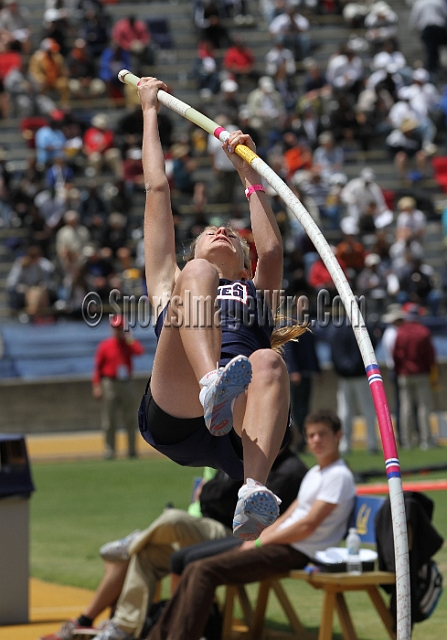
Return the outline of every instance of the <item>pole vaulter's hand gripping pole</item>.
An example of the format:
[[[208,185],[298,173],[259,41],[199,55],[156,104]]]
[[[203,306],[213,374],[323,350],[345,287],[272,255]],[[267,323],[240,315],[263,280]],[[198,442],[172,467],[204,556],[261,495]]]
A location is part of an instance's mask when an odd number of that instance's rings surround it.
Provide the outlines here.
[[[375,406],[383,447],[391,505],[396,566],[397,610],[397,640],[411,640],[410,584],[406,517],[402,489],[402,482],[395,438],[383,384],[373,347],[356,300],[343,272],[323,234],[299,200],[283,181],[259,156],[244,145],[237,145],[234,152],[256,170],[259,174],[277,193],[294,214],[306,231],[327,268],[337,288],[354,332],[361,353]],[[157,96],[160,103],[192,122],[224,143],[230,134],[213,121],[190,106],[160,89]],[[136,87],[140,78],[125,69],[118,73],[119,81]]]

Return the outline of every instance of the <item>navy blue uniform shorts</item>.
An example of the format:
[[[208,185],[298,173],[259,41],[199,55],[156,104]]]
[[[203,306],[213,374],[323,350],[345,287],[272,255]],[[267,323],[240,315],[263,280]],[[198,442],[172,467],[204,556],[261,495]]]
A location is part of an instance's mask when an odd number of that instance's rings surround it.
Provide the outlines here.
[[[151,394],[149,380],[138,411],[138,423],[142,437],[155,449],[175,462],[183,466],[199,467],[206,466],[222,470],[235,480],[240,480],[244,479],[243,462],[243,451],[240,437],[233,430],[226,435],[218,437],[211,435],[206,427],[203,416],[190,419],[182,419],[171,416],[161,409],[155,402]],[[290,436],[290,426],[287,426],[282,446],[288,443]]]

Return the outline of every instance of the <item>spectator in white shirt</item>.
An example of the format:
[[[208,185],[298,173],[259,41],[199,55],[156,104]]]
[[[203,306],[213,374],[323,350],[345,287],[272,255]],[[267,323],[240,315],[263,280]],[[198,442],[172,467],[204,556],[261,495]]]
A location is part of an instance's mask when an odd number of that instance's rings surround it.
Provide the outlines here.
[[[360,217],[366,212],[368,205],[372,202],[376,203],[378,212],[383,213],[389,211],[387,206],[381,189],[375,181],[375,175],[372,169],[366,167],[361,171],[360,176],[349,181],[346,185],[341,193],[341,200],[347,207],[348,213],[357,223]]]
[[[90,234],[88,230],[85,226],[79,224],[80,217],[78,212],[74,210],[69,210],[64,215],[64,219],[65,225],[60,228],[56,235],[56,250],[58,255],[62,262],[71,261],[77,259],[88,242],[90,238]]]
[[[275,78],[280,74],[288,76],[293,76],[296,72],[296,65],[293,52],[285,47],[285,36],[282,34],[278,34],[273,39],[273,47],[268,52],[265,57],[266,68],[265,66],[266,74]]]
[[[33,316],[42,310],[48,307],[49,301],[49,293],[51,286],[51,282],[53,271],[53,266],[51,262],[42,256],[40,248],[36,246],[30,246],[27,250],[26,254],[16,259],[6,280],[6,287],[10,297],[10,308],[17,311],[24,309],[29,316]],[[25,315],[24,319],[28,319]]]
[[[363,68],[362,59],[347,45],[341,45],[338,52],[329,61],[326,73],[327,80],[334,90],[339,91],[347,91],[357,96],[360,92],[362,88]]]
[[[344,155],[342,147],[335,144],[335,140],[333,134],[329,131],[325,131],[319,135],[318,139],[319,145],[315,150],[313,154],[313,163],[320,167],[322,178],[328,181],[334,173],[342,171],[344,162]]]
[[[423,212],[416,208],[416,200],[412,197],[403,197],[398,201],[397,206],[399,212],[396,223],[396,231],[398,239],[423,241],[423,237],[425,233],[427,225],[426,217]]]
[[[418,31],[423,44],[426,50],[426,68],[431,73],[436,73],[439,68],[439,47],[447,44],[447,5],[445,0],[416,0],[412,8],[409,19],[409,29]]]
[[[284,102],[280,93],[276,90],[274,80],[268,76],[262,76],[258,82],[258,87],[249,93],[247,97],[247,107],[249,115],[249,125],[261,133],[265,133],[272,128],[278,130],[283,126],[284,120],[286,113]]]
[[[292,50],[296,60],[302,60],[308,56],[310,52],[310,39],[307,33],[309,29],[310,25],[309,21],[303,15],[299,14],[295,5],[289,5],[284,12],[275,17],[270,24],[269,31],[273,36],[280,35],[284,35],[284,41],[285,47]]]
[[[3,7],[0,12],[0,44],[7,50],[11,49],[20,51],[25,54],[31,54],[31,44],[30,17],[28,9],[20,7],[16,0],[4,0]]]
[[[372,5],[371,9],[365,19],[364,25],[367,30],[365,36],[368,42],[370,42],[373,52],[378,51],[385,40],[392,39],[396,40],[397,32],[397,28],[398,16],[387,3],[381,0]]]

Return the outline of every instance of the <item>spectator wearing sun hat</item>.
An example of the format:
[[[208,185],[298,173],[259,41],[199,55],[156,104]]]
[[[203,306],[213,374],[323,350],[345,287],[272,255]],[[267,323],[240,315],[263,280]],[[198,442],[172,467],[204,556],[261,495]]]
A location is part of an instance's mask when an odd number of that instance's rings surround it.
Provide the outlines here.
[[[134,339],[128,330],[127,332],[123,315],[115,315],[110,322],[113,334],[98,345],[95,355],[92,385],[92,392],[95,399],[102,400],[102,426],[105,437],[105,459],[113,459],[116,455],[116,432],[119,424],[118,420],[120,412],[123,424],[127,432],[129,458],[137,455],[135,443],[137,420],[134,391],[132,379],[133,369],[132,357],[144,354],[144,349],[140,342]]]
[[[397,208],[399,212],[396,223],[397,238],[411,241],[415,240],[422,242],[427,226],[427,222],[425,214],[417,208],[415,198],[406,196],[400,199],[397,203]]]
[[[412,181],[419,179],[425,176],[427,155],[423,148],[423,138],[419,128],[419,121],[410,117],[403,120],[398,128],[394,129],[387,137],[385,142],[389,151],[392,156],[400,178],[403,180],[407,179],[407,170],[408,160],[413,158],[415,159],[418,172],[414,176],[409,174],[408,179]]]

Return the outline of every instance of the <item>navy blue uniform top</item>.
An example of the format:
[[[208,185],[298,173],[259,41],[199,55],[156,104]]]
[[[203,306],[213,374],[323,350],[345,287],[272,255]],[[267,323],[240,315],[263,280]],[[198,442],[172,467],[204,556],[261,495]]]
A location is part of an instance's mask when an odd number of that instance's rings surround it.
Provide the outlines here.
[[[139,428],[144,439],[157,450],[183,466],[209,466],[225,471],[232,479],[244,479],[242,444],[239,437],[233,431],[219,438],[212,436],[206,427],[203,416],[187,421],[199,423],[196,430],[180,441],[172,444],[161,444],[155,440],[151,428],[151,419],[160,420],[171,429],[182,429],[181,423],[186,421],[179,418],[174,418],[158,407],[150,396],[149,402],[156,415],[148,416],[147,399],[150,393],[150,385],[148,381],[147,389],[140,406],[139,415]],[[220,365],[224,365],[236,355],[250,356],[256,350],[271,347],[270,339],[273,329],[273,320],[271,312],[261,292],[257,293],[253,281],[233,280],[220,279],[219,283],[217,299],[222,329],[222,345]],[[168,303],[157,319],[154,332],[159,340],[170,302]],[[286,424],[282,447],[286,445],[290,435],[289,428]]]
[[[221,365],[225,365],[230,359],[237,355],[243,355],[249,357],[254,351],[264,348],[270,348],[270,339],[274,326],[273,316],[270,309],[261,292],[257,292],[253,281],[219,279],[217,300],[220,311],[220,319],[222,331]],[[155,327],[155,332],[158,341],[168,309],[169,302],[158,317]]]

